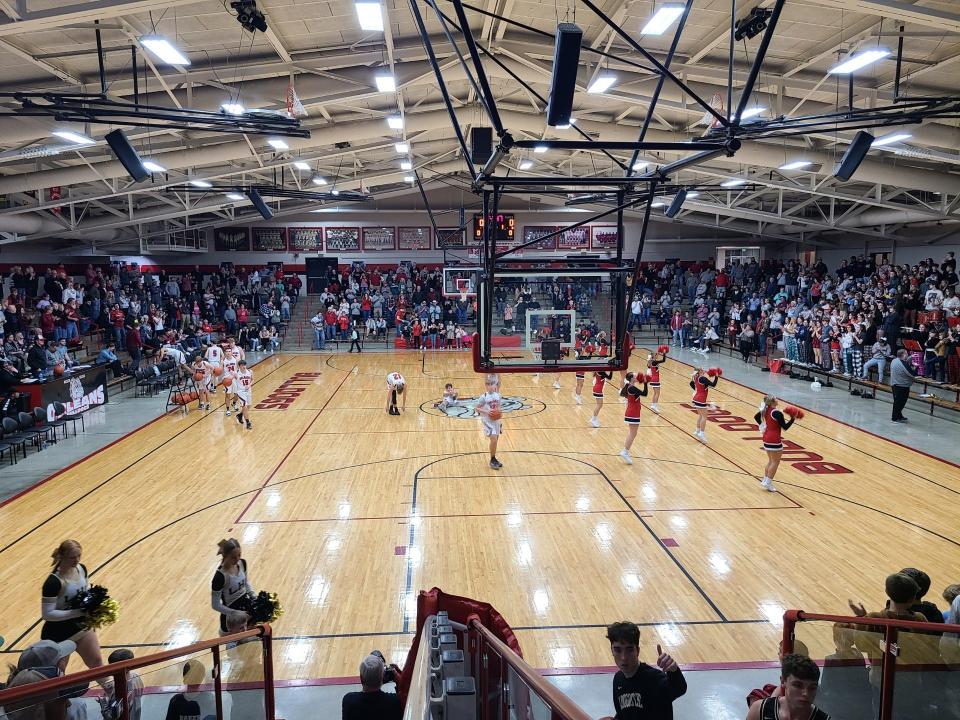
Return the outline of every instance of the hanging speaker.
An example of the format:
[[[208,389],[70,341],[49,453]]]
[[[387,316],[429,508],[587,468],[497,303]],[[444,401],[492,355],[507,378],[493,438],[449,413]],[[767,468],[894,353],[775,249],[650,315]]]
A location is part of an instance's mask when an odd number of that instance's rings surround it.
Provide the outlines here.
[[[864,159],[875,139],[873,135],[865,131],[859,131],[856,135],[841,159],[834,169],[833,174],[836,178],[845,181],[849,180],[854,174]]]
[[[550,92],[547,109],[547,125],[554,126],[569,124],[572,112],[583,31],[574,23],[562,23],[557,26]]]
[[[273,217],[273,213],[267,205],[258,191],[252,188],[246,190],[246,194],[255,208],[264,219],[269,220]]]
[[[144,166],[142,160],[121,129],[117,129],[105,135],[104,138],[117,158],[134,181],[139,182],[149,177],[150,173]]]
[[[670,218],[674,218],[680,211],[687,197],[687,189],[681,189],[676,195],[668,208],[665,212],[665,215]]]
[[[493,149],[493,132],[492,128],[486,127],[473,127],[471,130],[471,158],[474,165],[482,165],[486,163],[492,155]]]

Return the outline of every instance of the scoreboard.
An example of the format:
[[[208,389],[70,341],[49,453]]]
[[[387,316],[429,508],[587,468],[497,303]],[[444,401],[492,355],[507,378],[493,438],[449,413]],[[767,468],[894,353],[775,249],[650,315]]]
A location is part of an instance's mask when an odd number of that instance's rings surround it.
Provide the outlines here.
[[[515,239],[515,216],[512,214],[502,214],[492,215],[486,218],[481,214],[473,214],[473,237],[475,242],[482,242],[484,237],[485,221],[488,220],[495,225],[495,241],[500,243],[511,242]]]

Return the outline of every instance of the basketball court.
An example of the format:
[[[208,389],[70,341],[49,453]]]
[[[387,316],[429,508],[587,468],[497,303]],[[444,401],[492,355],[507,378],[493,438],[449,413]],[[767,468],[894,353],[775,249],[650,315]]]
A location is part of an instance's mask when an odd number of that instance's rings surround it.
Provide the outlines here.
[[[286,613],[275,625],[275,677],[283,682],[353,675],[358,657],[375,647],[400,663],[413,640],[416,592],[433,587],[490,602],[506,616],[533,667],[565,669],[611,665],[603,626],[626,616],[647,626],[644,643],[660,642],[686,664],[720,665],[772,659],[787,607],[842,613],[849,598],[874,602],[890,569],[921,563],[939,589],[957,568],[956,506],[960,480],[956,466],[811,412],[790,431],[776,494],[762,491],[758,480],[764,460],[752,419],[761,393],[724,379],[714,392],[707,447],[693,439],[688,365],[670,359],[662,368],[661,416],[645,407],[631,467],[617,457],[623,438],[622,406],[610,392],[597,430],[587,425],[593,404],[574,405],[571,373],[561,375],[562,390],[552,389],[553,375],[503,375],[504,433],[500,446],[501,471],[490,470],[478,418],[467,400],[447,414],[433,407],[449,381],[466,397],[483,392],[468,352],[414,352],[389,355],[277,355],[255,365],[254,403],[252,433],[216,411],[162,416],[0,507],[0,582],[5,588],[7,653],[39,638],[39,593],[53,547],[67,536],[80,540],[92,579],[121,601],[120,621],[100,632],[102,644],[146,652],[216,636],[218,616],[209,606],[209,582],[217,563],[216,541],[230,536],[240,539],[254,587],[278,593]],[[385,374],[399,370],[408,380],[407,410],[400,418],[385,414]]]

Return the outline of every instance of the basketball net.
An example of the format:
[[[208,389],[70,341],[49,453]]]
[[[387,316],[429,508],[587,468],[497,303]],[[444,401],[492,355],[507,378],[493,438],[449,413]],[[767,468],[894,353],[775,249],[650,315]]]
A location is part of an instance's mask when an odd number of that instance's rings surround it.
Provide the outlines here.
[[[288,84],[286,96],[286,108],[288,116],[293,118],[300,117],[306,117],[308,114],[295,89],[293,81]]]

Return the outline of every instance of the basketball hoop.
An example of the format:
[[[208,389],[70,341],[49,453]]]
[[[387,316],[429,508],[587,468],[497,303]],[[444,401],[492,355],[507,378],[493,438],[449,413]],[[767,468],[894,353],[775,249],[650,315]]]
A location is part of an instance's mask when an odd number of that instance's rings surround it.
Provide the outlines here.
[[[295,89],[294,84],[291,79],[288,85],[286,96],[286,108],[288,116],[292,118],[303,117],[309,116]]]

